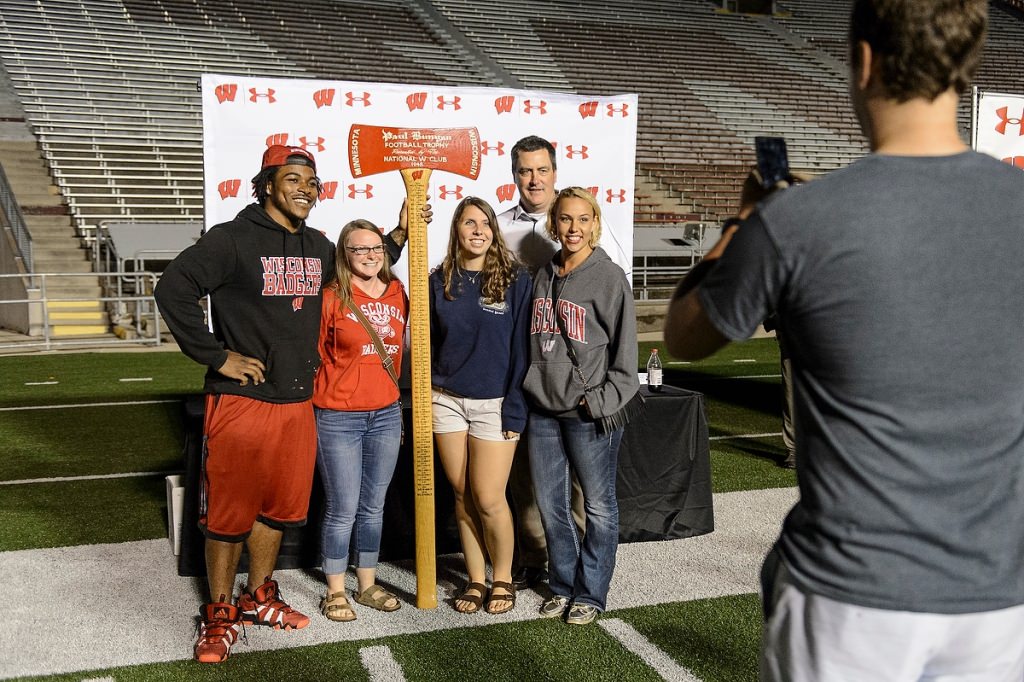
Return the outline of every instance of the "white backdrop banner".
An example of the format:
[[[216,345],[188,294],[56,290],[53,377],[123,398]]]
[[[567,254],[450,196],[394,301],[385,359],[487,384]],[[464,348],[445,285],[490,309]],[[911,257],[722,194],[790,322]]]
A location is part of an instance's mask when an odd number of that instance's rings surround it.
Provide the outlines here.
[[[973,144],[976,150],[993,156],[1024,170],[1024,94],[1010,94],[982,91],[975,92],[974,105],[974,120],[975,126]]]
[[[601,238],[606,250],[618,249],[631,259],[637,107],[636,94],[589,96],[535,91],[356,82],[259,78],[209,74],[202,77],[205,221],[207,228],[233,218],[252,199],[250,180],[258,171],[264,149],[273,144],[301,146],[314,154],[324,189],[307,222],[335,241],[344,224],[355,218],[368,219],[387,231],[395,226],[406,188],[398,170],[356,177],[351,168],[347,146],[352,127],[376,126],[413,129],[476,128],[479,138],[479,172],[476,179],[439,169],[431,174],[428,198],[435,213],[427,234],[431,265],[439,262],[445,253],[453,210],[461,199],[474,194],[490,202],[497,214],[519,201],[512,175],[510,151],[517,140],[528,135],[539,135],[556,145],[558,188],[575,185],[589,188],[601,205],[607,234]],[[395,269],[405,279],[404,257]]]

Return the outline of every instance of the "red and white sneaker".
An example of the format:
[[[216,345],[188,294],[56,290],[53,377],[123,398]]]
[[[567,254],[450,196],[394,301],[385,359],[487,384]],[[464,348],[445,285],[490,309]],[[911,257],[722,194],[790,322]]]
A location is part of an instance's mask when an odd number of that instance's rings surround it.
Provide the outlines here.
[[[202,620],[199,632],[199,636],[194,648],[194,656],[196,661],[203,663],[221,663],[229,657],[231,647],[237,639],[240,623],[240,612],[237,607],[225,602],[215,602],[202,605],[200,612]]]
[[[259,587],[252,593],[244,589],[238,599],[238,606],[241,611],[241,619],[244,623],[269,626],[275,629],[302,629],[309,625],[310,621],[309,617],[299,612],[290,606],[281,598],[277,581],[272,580],[268,577],[265,583]]]

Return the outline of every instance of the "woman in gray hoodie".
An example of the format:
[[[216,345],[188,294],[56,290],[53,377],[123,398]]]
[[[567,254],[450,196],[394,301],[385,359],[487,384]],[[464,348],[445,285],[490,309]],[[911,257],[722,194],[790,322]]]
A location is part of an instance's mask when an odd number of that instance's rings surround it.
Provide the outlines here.
[[[605,607],[618,544],[618,512],[615,491],[618,451],[624,426],[642,407],[637,374],[637,333],[632,291],[622,269],[598,245],[601,233],[601,210],[591,193],[582,187],[561,189],[550,209],[547,227],[550,237],[560,243],[561,249],[535,277],[531,325],[531,362],[523,387],[530,403],[528,434],[531,470],[548,546],[551,596],[540,609],[543,617],[563,617],[570,624],[589,624]],[[570,510],[570,470],[579,478],[585,503],[586,533],[581,541]]]

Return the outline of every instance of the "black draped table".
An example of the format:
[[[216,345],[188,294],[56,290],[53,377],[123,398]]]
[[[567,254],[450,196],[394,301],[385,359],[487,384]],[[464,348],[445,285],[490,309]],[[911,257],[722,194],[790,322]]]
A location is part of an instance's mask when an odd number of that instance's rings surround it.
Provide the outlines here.
[[[708,433],[702,394],[665,385],[660,393],[650,392],[646,386],[641,389],[646,400],[645,410],[626,427],[619,455],[617,490],[620,519],[620,543],[685,538],[710,532],[714,529]],[[179,575],[205,576],[203,537],[197,526],[204,402],[201,395],[185,401],[185,492]],[[409,559],[415,555],[412,455],[411,450],[411,410],[405,410],[406,435],[393,481],[387,494],[380,559],[385,560]],[[314,485],[307,526],[286,530],[277,568],[311,568],[319,565],[319,532],[324,496],[317,476]],[[436,545],[438,554],[460,552],[451,489],[439,465],[435,460]],[[245,555],[239,569],[246,570]]]

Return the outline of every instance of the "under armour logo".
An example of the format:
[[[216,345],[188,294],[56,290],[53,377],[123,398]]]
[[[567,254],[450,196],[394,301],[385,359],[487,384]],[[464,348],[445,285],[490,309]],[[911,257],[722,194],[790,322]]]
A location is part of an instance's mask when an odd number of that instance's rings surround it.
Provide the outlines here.
[[[582,145],[578,150],[572,145],[567,145],[564,147],[566,158],[572,159],[578,157],[585,159],[589,159],[588,148],[586,145]]]
[[[1005,135],[1007,124],[1013,124],[1019,126],[1019,135],[1024,136],[1024,125],[1022,125],[1022,118],[1024,118],[1024,110],[1022,110],[1021,117],[1015,118],[1009,118],[1008,113],[1008,107],[1002,107],[996,110],[996,114],[1002,120],[995,126],[995,130],[1000,134]]]
[[[439,192],[439,198],[442,200],[446,200],[449,195],[453,195],[457,199],[462,199],[463,197],[462,193],[463,189],[459,184],[452,190],[447,189],[446,185],[442,185],[438,188]]]
[[[254,103],[258,101],[261,98],[265,98],[268,104],[272,104],[276,102],[275,91],[274,89],[269,89],[265,92],[260,92],[255,88],[249,88],[250,95],[249,100]]]
[[[315,147],[318,152],[323,152],[325,149],[324,143],[326,138],[321,137],[317,137],[315,141],[311,141],[305,136],[301,136],[299,140],[303,149],[307,149],[311,146]]]
[[[456,110],[461,110],[461,97],[455,95],[451,100],[447,100],[442,96],[437,96],[437,108],[440,110],[445,110],[449,105]]]
[[[364,91],[360,97],[351,92],[346,92],[346,106],[353,107],[355,102],[361,102],[364,108],[371,105],[370,98],[370,93]]]
[[[406,101],[410,112],[424,109],[427,98],[427,92],[419,92],[417,93],[413,93],[407,96]]]
[[[606,202],[611,204],[614,199],[617,199],[619,203],[624,203],[626,200],[626,190],[622,189],[616,191],[609,189],[606,192]]]
[[[1024,170],[1024,156],[1014,156],[1001,159],[1005,162],[1020,169]]]
[[[237,94],[238,86],[237,84],[221,84],[216,87],[214,91],[219,103],[223,103],[226,101],[234,102]]]
[[[373,199],[373,192],[372,194],[373,185],[367,184],[360,188],[353,184],[348,184],[348,197],[351,199],[355,199],[357,195],[364,195],[364,198],[369,199]]]
[[[613,117],[617,114],[621,117],[628,117],[628,104],[615,105],[610,103],[606,105],[607,117]]]
[[[226,199],[230,197],[237,197],[241,184],[240,179],[230,179],[222,181],[218,185],[218,191],[222,199]]]
[[[494,104],[496,111],[499,115],[502,114],[511,112],[515,101],[515,96],[503,96],[495,99]]]
[[[336,90],[333,88],[326,88],[316,91],[313,95],[313,99],[318,109],[324,106],[332,106]]]
[[[547,113],[546,107],[547,105],[546,101],[542,100],[535,104],[532,100],[524,100],[524,113],[530,115],[536,110],[543,116]]]
[[[481,150],[484,155],[489,155],[491,151],[495,151],[498,156],[504,155],[504,143],[500,141],[496,145],[491,145],[486,141],[481,142]]]

